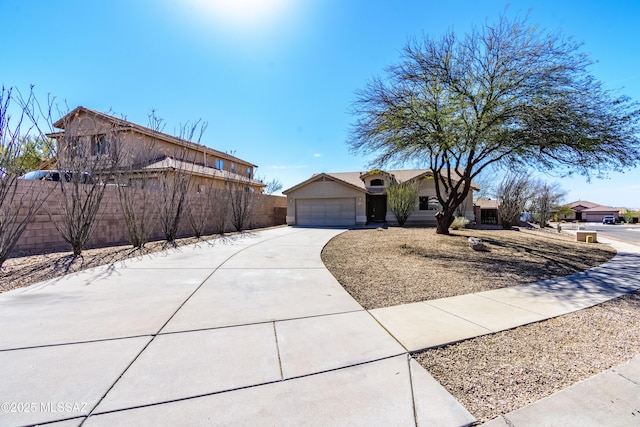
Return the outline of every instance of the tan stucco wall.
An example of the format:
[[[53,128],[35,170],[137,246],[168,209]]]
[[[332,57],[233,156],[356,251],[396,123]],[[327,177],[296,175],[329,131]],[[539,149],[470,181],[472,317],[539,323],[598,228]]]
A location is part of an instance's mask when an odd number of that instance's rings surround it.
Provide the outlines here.
[[[64,241],[55,224],[63,224],[63,211],[60,206],[62,195],[59,183],[55,182],[19,180],[15,198],[16,202],[26,195],[34,195],[39,198],[48,195],[47,200],[29,224],[19,240],[14,250],[68,249],[69,245]],[[128,237],[126,221],[118,197],[117,188],[111,186],[106,188],[94,230],[87,244],[87,248],[127,243]],[[255,194],[255,207],[248,228],[261,228],[285,224],[286,197],[261,194]],[[150,228],[150,240],[160,240],[164,238],[155,207],[157,201],[152,193],[148,202],[150,207],[154,212],[149,222]],[[180,222],[179,237],[193,236],[193,232],[187,217],[187,210],[197,206],[198,201],[194,198],[188,198],[184,214]],[[213,218],[217,213],[210,213],[211,220],[205,234],[212,234],[216,232]],[[226,231],[235,231],[229,217],[226,222]]]
[[[358,190],[334,181],[317,181],[308,184],[287,194],[287,214],[286,219],[288,225],[295,225],[296,221],[296,200],[301,199],[336,198],[355,198],[356,202],[356,224],[362,224],[366,223],[366,217],[365,194]]]
[[[436,210],[419,210],[419,198],[416,201],[415,210],[407,220],[406,225],[436,225],[437,222],[435,216]],[[427,179],[422,181],[419,192],[419,197],[434,197],[436,196],[435,181]],[[470,221],[474,221],[475,219],[473,207],[473,196],[471,190],[465,201],[460,208],[464,213],[464,216]],[[386,221],[391,224],[397,224],[397,221],[389,206],[387,206],[387,210]]]

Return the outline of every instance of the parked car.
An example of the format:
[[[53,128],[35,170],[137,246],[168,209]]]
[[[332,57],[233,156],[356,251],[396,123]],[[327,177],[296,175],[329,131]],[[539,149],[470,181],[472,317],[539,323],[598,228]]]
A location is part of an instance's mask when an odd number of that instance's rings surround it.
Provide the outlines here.
[[[20,179],[31,180],[52,181],[59,182],[61,176],[60,171],[54,170],[36,170],[38,171],[33,171],[21,176]],[[80,182],[84,184],[92,184],[93,180],[92,176],[87,172],[83,172],[81,177]],[[74,176],[74,172],[70,171],[66,171],[62,173],[63,179],[67,182],[73,181]]]
[[[616,224],[616,220],[614,216],[604,216],[602,220],[602,224]]]

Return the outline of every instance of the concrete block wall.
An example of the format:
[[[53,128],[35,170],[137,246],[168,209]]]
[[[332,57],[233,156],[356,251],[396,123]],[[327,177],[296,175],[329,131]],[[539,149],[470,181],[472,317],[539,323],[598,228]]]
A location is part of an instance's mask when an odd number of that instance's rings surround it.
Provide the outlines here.
[[[16,200],[21,197],[48,197],[42,207],[37,213],[22,235],[13,251],[49,249],[69,250],[70,246],[64,240],[56,227],[63,224],[63,210],[61,206],[62,195],[59,183],[53,182],[29,181],[20,181],[16,196]],[[129,240],[127,227],[118,196],[116,187],[107,187],[102,201],[95,228],[86,246],[88,248],[119,244],[128,244]],[[259,194],[255,194],[256,200],[253,218],[249,225],[252,229],[285,224],[286,208],[286,197]],[[157,215],[149,221],[152,228],[150,235],[150,241],[163,240],[164,236]],[[178,235],[182,237],[192,236],[193,232],[184,211]],[[227,219],[226,232],[235,231],[231,221]],[[214,224],[209,224],[205,234],[214,234]],[[26,209],[21,209],[21,214],[26,215]],[[195,203],[191,199],[188,203]],[[147,203],[156,203],[152,201]]]

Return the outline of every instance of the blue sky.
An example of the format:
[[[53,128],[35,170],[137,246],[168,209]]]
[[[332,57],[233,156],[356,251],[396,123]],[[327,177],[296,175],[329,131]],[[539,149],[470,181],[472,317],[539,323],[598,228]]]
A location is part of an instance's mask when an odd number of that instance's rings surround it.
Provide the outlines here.
[[[201,119],[209,123],[201,142],[216,149],[229,152],[258,165],[257,175],[267,180],[278,178],[286,189],[320,172],[367,171],[369,160],[350,154],[346,141],[353,118],[349,113],[355,91],[396,61],[408,39],[425,35],[438,39],[449,28],[462,35],[473,26],[495,21],[507,2],[490,0],[415,1],[321,0],[0,0],[4,39],[0,69],[0,84],[17,87],[24,93],[31,83],[42,100],[49,94],[73,108],[79,105],[102,111],[112,111],[144,126],[152,108],[166,121],[165,131],[171,133],[185,122]],[[608,87],[640,101],[640,30],[640,0],[606,1],[511,1],[507,15],[530,13],[530,22],[546,29],[557,30],[585,44],[583,48],[596,61],[591,72]],[[589,183],[582,177],[563,178],[540,176],[551,182],[558,182],[567,192],[566,202],[581,199],[614,206],[640,207],[640,169],[636,169]]]

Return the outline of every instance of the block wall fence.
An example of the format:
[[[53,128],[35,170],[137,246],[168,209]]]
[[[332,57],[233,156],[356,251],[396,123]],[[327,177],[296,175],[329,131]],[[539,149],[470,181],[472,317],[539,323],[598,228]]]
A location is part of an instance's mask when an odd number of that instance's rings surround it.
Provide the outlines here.
[[[27,192],[44,197],[48,194],[47,199],[32,221],[27,227],[14,249],[14,253],[18,251],[37,250],[49,250],[53,249],[70,250],[70,246],[62,237],[55,224],[61,222],[63,213],[60,203],[62,195],[59,183],[42,181],[19,181],[16,199]],[[98,215],[96,226],[85,248],[91,248],[129,243],[127,227],[118,197],[118,189],[114,187],[107,187]],[[257,198],[254,210],[248,229],[261,228],[286,224],[286,197],[260,194],[253,194]],[[157,216],[150,220],[151,229],[149,241],[164,240],[164,236]],[[185,211],[182,217],[178,237],[189,237],[194,235]],[[214,225],[210,223],[204,234],[214,234],[215,229]],[[236,231],[228,218],[225,232]],[[199,203],[191,198],[188,203]],[[193,205],[187,204],[186,210]]]

